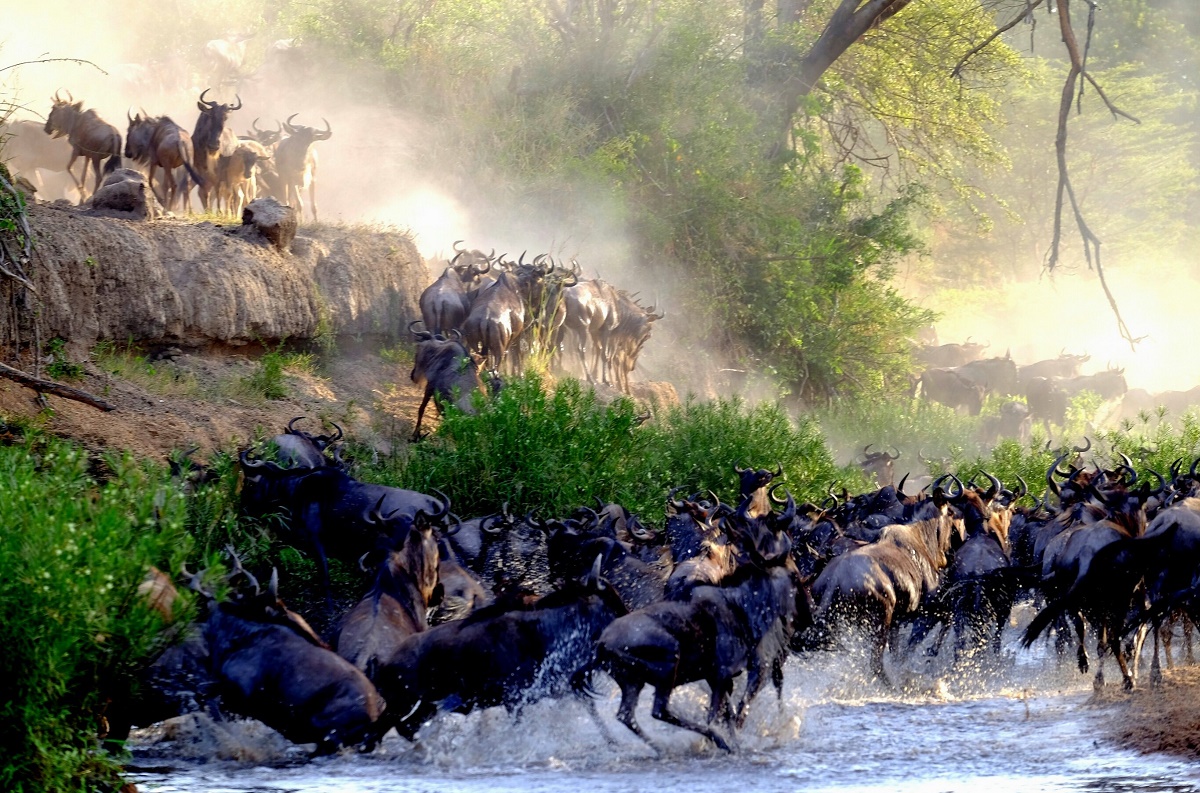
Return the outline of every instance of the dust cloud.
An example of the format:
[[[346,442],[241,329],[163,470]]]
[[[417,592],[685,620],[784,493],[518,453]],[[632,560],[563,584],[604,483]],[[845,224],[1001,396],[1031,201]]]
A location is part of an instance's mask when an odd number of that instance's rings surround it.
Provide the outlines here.
[[[940,343],[965,342],[990,343],[988,355],[1004,355],[1007,350],[1018,364],[1025,364],[1066,353],[1091,355],[1082,372],[1091,373],[1110,367],[1124,368],[1127,385],[1154,393],[1187,390],[1200,383],[1200,361],[1194,353],[1193,325],[1200,300],[1200,273],[1196,263],[1140,261],[1134,267],[1106,266],[1106,276],[1121,313],[1138,343],[1133,347],[1119,335],[1114,315],[1094,272],[1062,270],[1051,276],[974,291],[945,293],[922,302],[943,315],[935,325]]]

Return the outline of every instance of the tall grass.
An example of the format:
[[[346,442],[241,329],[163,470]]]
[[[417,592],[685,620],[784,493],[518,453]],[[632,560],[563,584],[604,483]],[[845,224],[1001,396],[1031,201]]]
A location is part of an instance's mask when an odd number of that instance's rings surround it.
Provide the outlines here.
[[[160,648],[164,618],[146,604],[136,591],[151,564],[175,572],[192,545],[185,529],[185,498],[160,467],[113,454],[103,459],[110,476],[102,484],[90,476],[87,455],[76,445],[28,432],[15,445],[0,447],[0,515],[5,516],[0,538],[0,714],[0,789],[17,793],[90,790],[119,784],[119,769],[114,759],[98,750],[97,739],[107,701],[131,690],[135,674]],[[188,613],[179,602],[174,616]]]

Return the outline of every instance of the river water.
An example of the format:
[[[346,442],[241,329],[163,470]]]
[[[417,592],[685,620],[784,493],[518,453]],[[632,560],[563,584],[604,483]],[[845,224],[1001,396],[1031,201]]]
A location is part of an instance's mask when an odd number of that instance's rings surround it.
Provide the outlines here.
[[[1009,630],[1005,651],[982,668],[948,669],[948,660],[918,657],[891,668],[893,687],[865,680],[863,655],[847,652],[791,660],[787,667],[783,701],[767,686],[756,700],[734,756],[720,752],[698,737],[651,719],[645,691],[638,719],[662,753],[660,757],[614,719],[618,693],[606,679],[600,689],[601,726],[574,700],[532,705],[517,723],[499,708],[468,715],[444,714],[425,727],[413,745],[391,734],[372,755],[345,754],[313,760],[266,728],[249,722],[214,726],[196,721],[188,730],[165,733],[160,727],[138,733],[131,770],[140,790],[155,793],[433,793],[456,791],[488,793],[619,793],[686,789],[691,793],[729,793],[733,791],[893,791],[897,793],[942,793],[946,791],[1200,791],[1200,765],[1163,755],[1143,756],[1116,746],[1105,739],[1105,724],[1119,717],[1119,709],[1092,703],[1091,678],[1077,673],[1073,663],[1060,664],[1043,649],[1021,650],[1009,645],[1018,632]],[[699,720],[708,698],[702,685],[682,688],[671,701],[682,712]],[[204,733],[205,729],[221,731],[220,741]],[[1109,680],[1120,682],[1110,662]]]

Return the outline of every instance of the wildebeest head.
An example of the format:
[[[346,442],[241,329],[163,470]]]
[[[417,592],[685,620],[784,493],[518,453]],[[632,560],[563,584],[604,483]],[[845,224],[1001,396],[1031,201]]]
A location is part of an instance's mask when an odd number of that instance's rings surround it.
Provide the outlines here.
[[[414,515],[401,514],[397,511],[385,517],[378,512],[383,502],[383,497],[366,519],[368,524],[377,527],[382,535],[376,552],[382,552],[381,565],[386,568],[386,574],[393,578],[408,576],[415,582],[426,604],[434,604],[438,599],[438,577],[439,551],[431,516],[420,510]],[[372,554],[368,552],[359,563],[364,565]]]
[[[141,114],[130,116],[127,111],[128,126],[124,156],[128,158],[140,161],[149,160],[151,141],[155,131],[157,120]]]
[[[268,147],[272,146],[280,141],[282,137],[283,129],[282,124],[277,121],[277,130],[266,130],[258,128],[257,124],[258,118],[256,117],[252,123],[252,131],[248,133],[246,137],[252,138],[264,146]]]
[[[215,154],[221,151],[222,145],[222,135],[227,130],[229,113],[241,109],[243,103],[238,95],[236,105],[219,103],[214,101],[206,101],[205,96],[210,89],[206,89],[200,96],[197,105],[201,113],[192,136],[194,146],[198,154],[202,150],[209,153]]]
[[[887,450],[871,453],[870,449],[873,444],[869,444],[863,448],[862,456],[855,463],[875,482],[876,486],[881,487],[892,485],[894,480],[894,461],[900,458],[900,453],[897,448],[894,455],[889,454]]]
[[[68,90],[66,99],[61,99],[57,92],[52,99],[53,105],[44,127],[44,131],[49,135],[56,138],[69,135],[82,111],[82,102],[75,102]]]
[[[282,125],[283,130],[287,132],[290,137],[306,145],[319,141],[328,140],[333,135],[328,121],[322,118],[326,129],[322,131],[311,127],[291,123],[298,113],[293,113]]]

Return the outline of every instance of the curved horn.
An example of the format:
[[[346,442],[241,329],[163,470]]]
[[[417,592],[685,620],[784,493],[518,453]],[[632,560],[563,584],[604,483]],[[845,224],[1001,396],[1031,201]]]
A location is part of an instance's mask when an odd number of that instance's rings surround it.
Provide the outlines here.
[[[684,489],[685,486],[677,486],[670,489],[667,496],[667,503],[678,512],[683,512],[686,508],[686,504],[684,501],[674,500],[673,497],[677,491]]]
[[[1019,489],[1014,495],[1014,500],[1022,498],[1028,494],[1028,485],[1019,473],[1016,477],[1019,484]]]
[[[907,496],[904,492],[903,488],[906,481],[909,475],[909,472],[906,472],[896,487],[896,491],[899,496],[902,500],[907,498]]]
[[[314,139],[317,140],[327,140],[331,138],[332,132],[329,123],[326,119],[321,118],[325,125],[325,131],[315,132]]]
[[[292,119],[299,113],[293,113],[286,121],[282,123],[282,128],[290,134],[294,134],[295,130],[291,124]]]
[[[452,249],[457,252],[461,254],[466,252],[466,248],[460,248],[459,246],[464,243],[464,240],[456,240],[452,245]]]
[[[358,565],[363,572],[369,572],[365,565],[365,561],[370,554],[370,550],[359,557]]]
[[[286,430],[287,434],[301,434],[300,431],[295,430],[294,425],[297,421],[302,420],[306,417],[302,416],[297,416],[288,422]]]
[[[1092,443],[1089,436],[1085,436],[1085,447],[1073,447],[1073,451],[1077,453],[1085,453],[1091,449]]]
[[[598,553],[588,574],[585,585],[589,586],[593,586],[598,589],[603,589],[603,584],[600,577],[601,573],[603,558],[603,553]]]
[[[127,120],[130,126],[134,123],[134,119],[131,113],[131,107],[127,111]]]
[[[273,599],[279,600],[278,589],[279,576],[277,567],[272,567],[272,574],[268,586],[268,592]]]
[[[235,94],[235,98],[238,103],[234,106],[230,106],[229,111],[233,111],[240,110],[243,105],[239,95]]]
[[[211,88],[206,88],[200,95],[198,103],[205,106],[210,109],[216,103],[210,102],[205,100],[205,96],[210,89]]]
[[[981,495],[985,502],[993,501],[1002,489],[1002,485],[998,479],[987,471],[982,471],[983,475],[992,483],[987,491]]]
[[[1061,462],[1071,453],[1068,451],[1061,454],[1047,470],[1046,477],[1046,482],[1049,489],[1057,497],[1061,497],[1061,489],[1058,482],[1055,480],[1054,475],[1056,472],[1062,474],[1057,470]]]
[[[450,513],[449,517],[453,519],[454,523],[453,529],[448,529],[444,532],[445,536],[455,536],[462,528],[462,522],[460,517],[453,513]]]
[[[783,470],[782,463],[777,461],[777,467],[776,471],[771,476],[776,477],[782,476]]]
[[[256,136],[263,132],[263,130],[260,130],[257,126],[258,117],[256,117],[252,123],[251,127]]]
[[[330,424],[334,427],[338,434],[328,440],[328,444],[332,444],[342,439],[344,435],[342,428],[334,422],[330,421]]]
[[[442,508],[440,512],[434,513],[428,513],[431,519],[439,519],[444,517],[449,514],[451,506],[451,500],[445,493],[433,487],[432,491],[440,497]]]
[[[899,459],[901,455],[900,451],[897,447],[893,446],[888,447],[894,451],[895,451],[895,456],[887,455],[886,450],[884,453],[889,459],[894,461]]]

